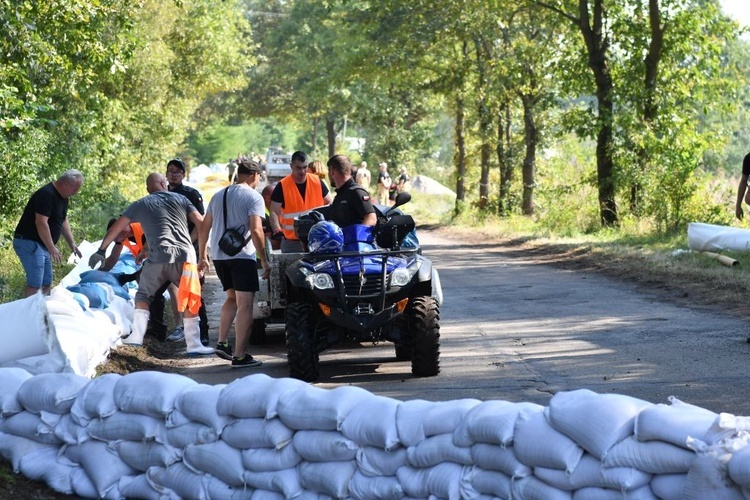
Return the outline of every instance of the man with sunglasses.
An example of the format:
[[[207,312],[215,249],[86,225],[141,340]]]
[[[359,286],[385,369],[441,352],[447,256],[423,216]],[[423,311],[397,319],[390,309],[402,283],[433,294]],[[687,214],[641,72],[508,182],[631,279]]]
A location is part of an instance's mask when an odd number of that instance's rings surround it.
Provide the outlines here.
[[[183,160],[179,158],[173,158],[167,163],[166,174],[169,191],[183,195],[193,204],[201,215],[206,214],[201,193],[197,190],[182,183],[186,173],[186,166]],[[160,329],[163,324],[164,308],[163,289],[151,306],[152,328]],[[200,340],[205,347],[209,344],[209,325],[205,305],[202,298],[199,312]],[[182,341],[184,337],[184,327],[178,323],[173,332],[167,337],[167,341]],[[188,220],[188,229],[197,255],[198,235],[194,224]],[[169,291],[173,301],[176,297],[176,286]],[[201,276],[200,280],[201,288],[205,284],[205,279]]]

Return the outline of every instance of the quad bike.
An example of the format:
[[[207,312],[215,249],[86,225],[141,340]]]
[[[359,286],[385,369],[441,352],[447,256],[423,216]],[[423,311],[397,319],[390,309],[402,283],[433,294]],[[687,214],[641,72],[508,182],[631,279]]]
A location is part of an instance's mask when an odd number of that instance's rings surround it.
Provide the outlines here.
[[[439,372],[439,311],[442,295],[438,273],[429,260],[423,256],[414,232],[415,225],[412,217],[401,212],[398,208],[412,198],[405,192],[399,194],[393,207],[376,206],[378,221],[375,226],[354,225],[341,230],[331,222],[325,221],[329,207],[323,207],[298,218],[294,225],[298,236],[311,250],[286,267],[286,291],[285,333],[289,368],[292,377],[307,381],[317,380],[319,376],[319,355],[326,349],[342,341],[371,342],[392,341],[397,360],[410,360],[412,374],[418,377],[436,376]]]

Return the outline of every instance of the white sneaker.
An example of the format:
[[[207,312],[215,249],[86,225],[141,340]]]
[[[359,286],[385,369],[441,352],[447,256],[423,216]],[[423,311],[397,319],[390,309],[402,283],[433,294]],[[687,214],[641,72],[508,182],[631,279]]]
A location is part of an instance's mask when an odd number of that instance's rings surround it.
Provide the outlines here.
[[[184,340],[185,337],[184,332],[184,327],[182,326],[177,326],[172,332],[166,339],[167,341],[174,342],[180,341]]]

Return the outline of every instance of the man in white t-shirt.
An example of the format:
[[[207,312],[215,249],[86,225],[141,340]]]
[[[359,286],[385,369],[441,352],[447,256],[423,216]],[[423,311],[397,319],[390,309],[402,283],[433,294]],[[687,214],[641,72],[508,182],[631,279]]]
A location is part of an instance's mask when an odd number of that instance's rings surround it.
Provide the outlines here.
[[[263,198],[255,189],[261,178],[261,167],[256,161],[244,160],[238,164],[236,172],[237,183],[218,191],[210,200],[201,229],[199,270],[207,270],[210,266],[206,248],[208,244],[216,273],[226,293],[226,298],[221,311],[219,325],[219,337],[215,351],[218,356],[231,361],[232,368],[261,366],[262,362],[246,353],[252,328],[254,295],[259,289],[256,258],[260,260],[265,280],[269,275],[270,267],[265,257],[265,239],[262,225],[265,214],[265,206]],[[238,254],[231,256],[221,251],[218,243],[226,228],[239,228],[248,242]],[[228,342],[229,330],[235,321],[236,341],[234,351]],[[224,199],[226,195],[226,225],[224,214]]]

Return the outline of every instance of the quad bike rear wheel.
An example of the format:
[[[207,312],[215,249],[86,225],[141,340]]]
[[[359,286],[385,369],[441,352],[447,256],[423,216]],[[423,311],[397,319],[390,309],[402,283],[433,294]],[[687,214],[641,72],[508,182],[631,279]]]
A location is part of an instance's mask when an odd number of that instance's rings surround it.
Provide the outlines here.
[[[412,299],[409,325],[411,334],[413,337],[412,374],[418,377],[428,377],[438,375],[440,371],[439,362],[439,305],[433,297],[420,296]]]
[[[288,303],[286,312],[286,344],[290,376],[311,383],[319,378],[319,356],[315,344],[314,332],[310,329],[312,308],[309,303],[301,302]]]
[[[257,319],[253,321],[253,322],[249,340],[250,345],[264,345],[266,341],[266,328],[267,324],[265,319]]]

